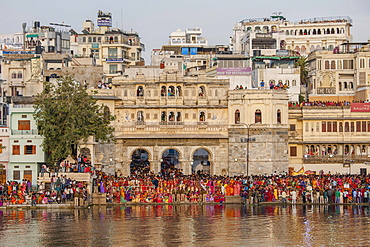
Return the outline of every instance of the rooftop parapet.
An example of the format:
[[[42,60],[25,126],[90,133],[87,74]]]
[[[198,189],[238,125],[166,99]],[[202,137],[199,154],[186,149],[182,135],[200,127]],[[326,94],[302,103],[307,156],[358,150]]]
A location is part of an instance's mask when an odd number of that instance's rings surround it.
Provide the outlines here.
[[[318,17],[307,19],[302,19],[302,20],[298,22],[298,24],[302,24],[317,23],[328,23],[333,22],[331,23],[347,22],[351,24],[351,26],[353,22],[352,19],[348,16],[335,16],[331,17]]]

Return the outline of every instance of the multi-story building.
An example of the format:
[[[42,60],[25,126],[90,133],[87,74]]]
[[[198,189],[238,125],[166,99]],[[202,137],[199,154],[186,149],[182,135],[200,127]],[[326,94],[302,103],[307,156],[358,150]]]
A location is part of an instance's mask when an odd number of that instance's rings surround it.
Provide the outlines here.
[[[370,41],[366,42],[344,43],[338,47],[333,51],[324,51],[312,53],[308,56],[309,70],[308,87],[309,97],[311,101],[319,100],[344,101],[365,101],[370,99],[369,91],[370,87]]]
[[[73,32],[71,36],[71,51],[73,55],[73,63],[77,65],[81,64],[98,65],[102,66],[104,77],[102,78],[106,83],[110,83],[114,77],[122,75],[124,72],[126,67],[132,65],[144,65],[144,60],[142,57],[142,53],[145,49],[144,44],[140,42],[140,37],[137,31],[126,31],[116,28],[112,28],[112,18],[111,13],[105,13],[99,10],[98,15],[97,24],[98,28],[95,28],[94,23],[90,20],[83,21],[83,28],[82,33]]]
[[[333,173],[342,173],[367,174],[370,162],[370,117],[369,113],[370,103],[353,103],[350,105],[343,105],[337,106],[328,104],[320,106],[289,106],[289,166],[297,170],[303,166],[306,170],[316,171],[318,173],[322,170],[326,173],[330,172]]]
[[[234,25],[233,35],[230,41],[233,54],[244,54],[247,56],[254,56],[262,54],[266,54],[275,50],[293,50],[303,55],[305,55],[317,50],[325,50],[332,51],[338,46],[345,42],[352,42],[352,37],[351,32],[352,18],[339,16],[335,17],[331,17],[313,18],[296,22],[291,22],[279,13],[275,13],[271,16],[266,18],[259,18],[245,19]]]
[[[7,170],[7,179],[13,181],[22,181],[23,179],[30,180],[32,184],[36,184],[38,171],[40,170],[41,165],[45,163],[45,153],[43,152],[41,144],[43,139],[38,133],[35,121],[33,117],[34,109],[32,105],[27,102],[21,103],[21,102],[15,105],[10,105],[10,123],[9,130],[10,128],[9,149],[9,162]]]
[[[229,81],[204,76],[186,77],[170,72],[162,73],[159,78],[149,78],[139,74],[132,78],[120,77],[113,80],[113,90],[100,90],[97,96],[100,103],[104,103],[117,118],[114,123],[116,142],[108,147],[100,144],[96,146],[94,153],[96,163],[102,166],[103,170],[111,172],[115,171],[127,175],[138,167],[150,166],[150,170],[158,172],[170,166],[180,169],[187,174],[200,170],[214,174],[268,174],[277,171],[287,171],[288,158],[287,153],[287,110],[288,94],[283,90],[229,90]]]

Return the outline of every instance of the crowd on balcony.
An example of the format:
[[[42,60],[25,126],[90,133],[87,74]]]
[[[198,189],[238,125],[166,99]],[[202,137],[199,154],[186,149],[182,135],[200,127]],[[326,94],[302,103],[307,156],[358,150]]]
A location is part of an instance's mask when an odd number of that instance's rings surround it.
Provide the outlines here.
[[[0,185],[0,206],[28,204],[30,205],[45,204],[58,204],[72,202],[77,198],[81,198],[81,200],[86,200],[88,193],[88,188],[86,183],[73,180],[64,176],[57,177],[53,175],[50,179],[50,183],[45,184],[42,182],[38,183],[37,188],[33,187],[30,181],[25,179],[21,182],[13,181],[8,181]]]
[[[112,83],[107,83],[100,81],[97,83],[97,88],[100,89],[112,89]]]
[[[236,177],[214,176],[199,173],[191,175],[184,175],[178,171],[172,171],[166,175],[160,173],[156,175],[152,173],[147,175],[125,177],[114,175],[109,175],[99,172],[93,182],[98,191],[106,194],[107,202],[112,203],[124,203],[128,202],[139,203],[153,203],[212,202],[219,203],[224,202],[226,196],[240,196],[249,204],[255,204],[263,202],[300,203],[315,203],[319,204],[334,203],[370,203],[370,176],[329,174],[288,176],[284,174],[276,174],[269,176],[254,176],[249,180],[245,177],[240,176]]]
[[[350,106],[352,102],[353,103],[370,103],[369,99],[365,101],[351,101],[353,102],[345,101],[341,101],[337,102],[333,101],[320,101],[304,102],[298,103],[300,102],[289,102],[288,105],[289,107],[293,107],[310,106],[324,106],[322,107],[331,106]]]

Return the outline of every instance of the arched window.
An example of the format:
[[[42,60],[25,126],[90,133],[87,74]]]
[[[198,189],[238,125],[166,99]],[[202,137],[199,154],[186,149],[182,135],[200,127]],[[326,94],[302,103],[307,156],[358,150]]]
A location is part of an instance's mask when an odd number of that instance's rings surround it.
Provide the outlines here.
[[[118,37],[116,35],[114,38],[114,42],[118,42]]]
[[[303,31],[301,29],[299,32],[299,35],[303,35]]]
[[[299,46],[296,46],[295,49],[296,52],[300,53],[300,49]]]
[[[347,82],[345,82],[343,83],[344,89],[348,88]]]
[[[345,122],[344,132],[345,130],[345,132],[349,132],[349,123],[347,122]]]
[[[138,111],[137,116],[137,122],[144,122],[144,115],[142,111]]]
[[[313,29],[313,30],[312,34],[315,35],[316,35],[316,29]]]
[[[286,35],[289,35],[289,30],[286,30]]]
[[[345,145],[344,150],[344,154],[347,155],[351,152],[350,151],[349,145]]]
[[[162,97],[166,96],[166,86],[162,86],[161,89],[161,95]]]
[[[351,122],[351,132],[354,132],[354,122]]]
[[[82,40],[83,43],[86,43],[86,37],[83,37]]]
[[[279,109],[277,112],[277,123],[281,123],[281,112]]]
[[[182,121],[181,116],[181,112],[177,112],[176,120],[177,122],[181,122]]]
[[[137,89],[137,96],[139,97],[143,97],[144,95],[144,90],[142,86],[139,86]]]
[[[312,44],[310,48],[310,52],[316,51],[315,50],[315,46],[313,45]]]
[[[296,86],[296,80],[292,80],[292,86]]]
[[[339,132],[343,132],[343,123],[341,122],[339,122]]]
[[[349,88],[352,89],[353,89],[353,82],[349,82],[348,85]]]
[[[20,71],[18,71],[17,76],[18,79],[21,79],[22,77],[22,72]]]
[[[125,88],[124,92],[124,96],[127,97],[127,90]]]
[[[204,122],[205,120],[205,113],[204,112],[200,112],[199,116],[199,120],[200,122]]]
[[[169,86],[168,89],[168,96],[175,96],[175,90],[174,86]]]
[[[330,61],[325,61],[325,69],[330,69],[329,62]]]
[[[342,91],[342,82],[339,82],[339,91]]]
[[[182,40],[182,43],[186,43],[184,37]]]
[[[92,41],[92,37],[88,37],[88,42],[91,43]]]
[[[335,31],[333,27],[331,30],[331,34],[335,34]]]
[[[206,94],[205,95],[206,90],[205,92],[205,87],[204,86],[200,86],[199,88],[199,92],[198,95],[201,96],[205,96]]]
[[[301,53],[305,54],[306,52],[306,48],[307,47],[303,46],[301,48]]]
[[[172,43],[176,43],[176,39],[174,37],[172,40]]]
[[[336,61],[331,61],[331,69],[336,69],[335,62]]]
[[[322,30],[318,29],[317,34],[320,35],[321,35],[321,31]]]
[[[337,30],[337,34],[340,34],[340,31],[338,27]]]
[[[333,51],[334,50],[334,46],[333,45],[329,45],[328,47],[328,51]]]
[[[262,114],[260,110],[256,110],[255,113],[255,123],[261,123],[262,121]]]
[[[289,87],[290,86],[290,82],[291,81],[287,80],[285,81],[285,85]]]
[[[166,113],[164,110],[161,114],[161,122],[166,122]]]
[[[295,31],[291,30],[290,32],[290,36],[291,35],[295,34],[293,32]]]
[[[237,110],[235,112],[235,124],[239,124],[240,122],[240,112],[241,111]]]
[[[93,42],[96,42],[96,37],[93,37]]]
[[[175,121],[175,116],[174,112],[170,112],[169,115],[168,120],[171,122]]]
[[[177,86],[176,89],[176,96],[182,96],[182,91],[181,86]]]
[[[330,34],[330,29],[328,27],[325,34]]]
[[[337,69],[342,69],[342,60],[337,60]]]

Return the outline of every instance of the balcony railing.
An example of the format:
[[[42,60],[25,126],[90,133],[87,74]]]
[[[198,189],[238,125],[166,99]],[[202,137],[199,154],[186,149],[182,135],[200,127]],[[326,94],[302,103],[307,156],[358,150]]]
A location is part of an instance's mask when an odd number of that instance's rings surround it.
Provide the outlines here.
[[[32,129],[30,130],[11,130],[11,134],[14,135],[38,135],[38,130],[36,129]]]
[[[309,155],[307,154],[303,156],[304,163],[358,163],[369,162],[370,160],[370,155],[366,154],[354,155],[336,155],[332,154],[326,155]]]

